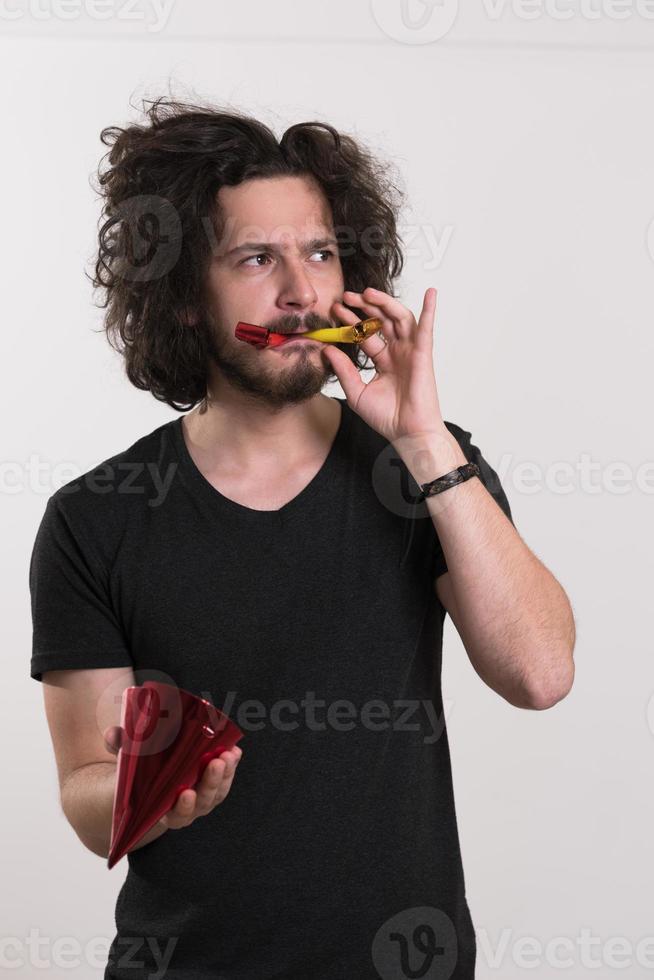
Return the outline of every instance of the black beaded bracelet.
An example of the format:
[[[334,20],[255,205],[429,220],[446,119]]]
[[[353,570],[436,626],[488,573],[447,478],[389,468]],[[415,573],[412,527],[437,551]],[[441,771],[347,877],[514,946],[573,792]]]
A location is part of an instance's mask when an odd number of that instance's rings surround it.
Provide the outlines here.
[[[436,479],[427,483],[420,485],[421,493],[418,499],[422,501],[427,497],[437,494],[449,488],[465,481],[474,476],[480,476],[480,470],[477,464],[469,462],[464,464]]]

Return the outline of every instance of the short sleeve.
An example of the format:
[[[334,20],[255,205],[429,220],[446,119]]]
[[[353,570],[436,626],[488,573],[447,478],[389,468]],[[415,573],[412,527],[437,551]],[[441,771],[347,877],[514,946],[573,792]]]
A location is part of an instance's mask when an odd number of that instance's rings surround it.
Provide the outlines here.
[[[29,581],[33,633],[30,676],[40,682],[45,670],[98,668],[132,666],[133,662],[123,631],[112,607],[108,576],[93,552],[87,536],[76,530],[64,506],[55,493],[48,501],[35,538],[29,566]]]
[[[515,526],[507,497],[496,472],[484,458],[479,448],[471,440],[471,433],[463,429],[454,423],[445,420],[446,426],[452,435],[454,435],[468,461],[476,463],[480,470],[480,480],[491,494],[506,516],[511,522]],[[437,537],[431,575],[432,581],[449,570],[440,544]]]

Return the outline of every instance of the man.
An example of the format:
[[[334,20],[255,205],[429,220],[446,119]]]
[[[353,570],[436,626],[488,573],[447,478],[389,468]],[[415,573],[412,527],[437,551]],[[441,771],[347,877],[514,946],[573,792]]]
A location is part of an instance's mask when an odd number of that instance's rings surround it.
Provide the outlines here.
[[[153,677],[209,698],[245,731],[240,747],[208,765],[200,782],[130,851],[105,977],[252,978],[474,977],[476,947],[461,863],[440,681],[443,620],[448,611],[479,677],[513,705],[542,710],[566,696],[573,679],[574,623],[566,594],[515,531],[506,495],[467,430],[442,418],[432,362],[436,291],[428,288],[418,320],[390,291],[401,266],[392,183],[379,163],[356,142],[323,123],[297,124],[278,141],[266,126],[243,115],[159,101],[148,111],[150,125],[111,130],[113,145],[102,181],[105,209],[95,283],[107,290],[107,334],[123,353],[129,380],[184,413],[52,494],[40,525],[30,567],[34,637],[31,676],[42,681],[65,814],[84,845],[102,857],[108,853],[122,689]],[[283,333],[356,322],[378,316],[383,329],[359,345],[377,372],[369,383],[362,382],[359,348],[300,339],[260,350],[234,338],[237,321],[260,324]],[[335,376],[346,398],[329,398],[321,390]],[[462,471],[444,487],[433,482],[471,462],[479,469]],[[143,207],[150,223],[147,251],[140,251]]]

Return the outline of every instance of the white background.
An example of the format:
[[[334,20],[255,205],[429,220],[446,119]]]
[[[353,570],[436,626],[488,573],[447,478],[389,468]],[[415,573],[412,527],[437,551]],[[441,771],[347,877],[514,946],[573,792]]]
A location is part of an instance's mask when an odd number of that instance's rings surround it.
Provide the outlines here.
[[[654,251],[654,10],[638,4],[563,0],[543,6],[470,1],[458,13],[450,0],[436,6],[424,28],[414,26],[426,8],[411,0],[408,22],[401,20],[401,2],[263,2],[207,4],[179,0],[158,13],[144,0],[129,10],[116,1],[103,21],[90,8],[6,0],[0,19],[0,73],[3,135],[2,176],[3,363],[2,492],[4,680],[1,690],[3,771],[1,936],[15,977],[103,977],[103,956],[91,968],[84,944],[114,935],[113,910],[127,864],[112,869],[83,847],[59,810],[56,772],[40,686],[28,676],[31,645],[28,568],[32,543],[48,497],[58,486],[122,449],[177,413],[129,385],[103,334],[88,280],[100,208],[89,181],[105,149],[98,140],[101,127],[140,119],[140,99],[167,93],[249,111],[281,134],[294,122],[319,118],[357,136],[398,167],[411,206],[403,220],[415,236],[398,289],[401,300],[417,314],[428,285],[439,289],[434,355],[442,414],[468,430],[503,482],[519,532],[567,590],[577,619],[576,684],[567,698],[544,713],[515,709],[479,680],[448,617],[445,637],[443,684],[468,900],[478,936],[478,977],[646,977],[654,964],[654,921],[651,916],[654,716],[650,613],[653,529],[652,398]],[[78,968],[58,966],[52,943],[67,936],[83,946]],[[31,932],[44,939],[40,962],[27,943]],[[584,931],[593,938],[591,966],[580,949]],[[424,228],[445,247],[435,259]],[[521,478],[524,463],[536,464],[541,475]],[[522,937],[532,937],[529,956],[519,957]],[[568,947],[547,951],[556,937],[567,937]],[[438,36],[437,16],[455,21]]]

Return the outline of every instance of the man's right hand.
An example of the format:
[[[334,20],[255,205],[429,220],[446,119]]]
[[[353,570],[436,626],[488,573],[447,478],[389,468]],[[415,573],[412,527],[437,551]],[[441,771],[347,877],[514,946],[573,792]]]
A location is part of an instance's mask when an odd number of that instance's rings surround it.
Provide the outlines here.
[[[233,749],[225,751],[217,758],[212,759],[206,766],[200,779],[193,788],[184,790],[177,798],[174,805],[155,825],[167,829],[180,829],[189,825],[198,817],[209,813],[226,798],[231,787],[236,768],[242,755],[242,750],[236,745]],[[104,731],[103,736],[107,750],[116,755],[120,748],[123,729],[119,726],[111,726]]]

